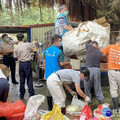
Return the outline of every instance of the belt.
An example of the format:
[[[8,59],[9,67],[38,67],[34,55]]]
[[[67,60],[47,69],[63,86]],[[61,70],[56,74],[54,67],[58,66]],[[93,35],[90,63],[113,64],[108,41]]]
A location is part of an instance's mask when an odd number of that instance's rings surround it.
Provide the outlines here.
[[[120,70],[113,70],[116,71],[120,72]]]
[[[61,81],[60,75],[56,73],[55,73],[58,77]]]
[[[87,67],[88,68],[101,68],[96,66],[89,67],[91,66]]]
[[[23,63],[27,63],[31,61],[22,61],[24,62],[20,61],[18,62]]]

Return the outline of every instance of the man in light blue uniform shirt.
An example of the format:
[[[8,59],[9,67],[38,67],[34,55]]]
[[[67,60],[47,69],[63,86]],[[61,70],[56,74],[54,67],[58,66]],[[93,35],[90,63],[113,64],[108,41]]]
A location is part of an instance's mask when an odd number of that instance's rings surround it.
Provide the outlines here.
[[[60,13],[57,17],[55,23],[55,34],[59,34],[62,38],[66,32],[72,30],[74,30],[74,28],[70,25],[69,24],[67,16],[69,12],[68,11],[68,7],[66,5],[62,5],[60,8]],[[63,52],[62,42],[61,42],[59,46],[59,47]]]
[[[68,65],[70,64],[69,60],[68,62],[64,62],[64,56],[63,52],[57,47],[60,45],[62,38],[62,37],[56,34],[52,37],[52,46],[46,49],[44,53],[44,61],[45,77],[46,81],[47,79],[52,73],[57,71],[60,70],[61,67],[64,66]],[[51,95],[47,95],[48,107],[49,111],[50,110],[52,109],[52,99]]]
[[[62,5],[60,8],[60,13],[57,17],[55,23],[55,29],[56,27],[55,33],[58,34],[59,33],[62,38],[66,32],[71,30],[75,30],[74,29],[73,27],[69,25],[67,16],[69,12],[68,13],[68,9],[66,5]]]

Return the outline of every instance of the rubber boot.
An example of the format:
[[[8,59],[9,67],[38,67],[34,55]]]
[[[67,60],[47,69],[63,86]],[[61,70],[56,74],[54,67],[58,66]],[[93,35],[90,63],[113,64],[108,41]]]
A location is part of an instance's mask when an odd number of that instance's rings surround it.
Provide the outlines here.
[[[52,100],[52,96],[47,96],[48,109],[50,111],[51,111],[53,107]]]
[[[65,115],[66,115],[66,107],[65,107],[61,109],[62,114]]]
[[[112,108],[117,109],[117,113],[119,110],[119,108],[118,97],[114,98],[112,98],[113,103],[114,107]]]

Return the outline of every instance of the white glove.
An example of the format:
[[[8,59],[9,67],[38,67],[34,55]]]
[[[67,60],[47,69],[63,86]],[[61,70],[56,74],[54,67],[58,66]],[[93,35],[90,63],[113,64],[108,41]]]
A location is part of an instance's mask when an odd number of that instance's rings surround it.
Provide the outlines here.
[[[85,101],[87,102],[91,102],[91,99],[87,96],[86,95]]]
[[[71,93],[72,96],[77,96],[77,93],[73,91]]]

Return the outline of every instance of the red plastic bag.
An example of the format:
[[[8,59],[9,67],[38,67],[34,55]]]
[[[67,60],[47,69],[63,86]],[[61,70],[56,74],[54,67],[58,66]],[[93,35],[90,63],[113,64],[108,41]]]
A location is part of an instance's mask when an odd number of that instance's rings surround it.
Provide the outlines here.
[[[101,113],[102,111],[102,105],[100,104],[97,108],[96,113],[99,114],[103,114]]]
[[[9,117],[11,115],[12,115],[25,112],[26,107],[25,104],[20,100],[16,100],[18,101],[4,102],[6,103],[0,102],[0,117],[4,117],[2,116]]]
[[[85,106],[81,113],[79,120],[88,120],[92,117],[92,113],[91,108],[87,105],[85,105]]]
[[[7,116],[7,120],[23,120],[24,118],[24,113],[20,113],[12,115],[8,117]]]

